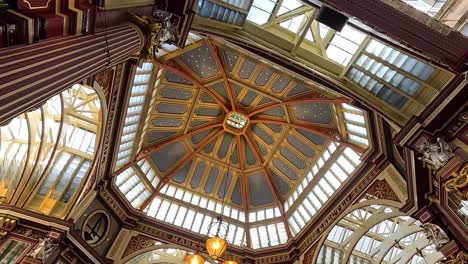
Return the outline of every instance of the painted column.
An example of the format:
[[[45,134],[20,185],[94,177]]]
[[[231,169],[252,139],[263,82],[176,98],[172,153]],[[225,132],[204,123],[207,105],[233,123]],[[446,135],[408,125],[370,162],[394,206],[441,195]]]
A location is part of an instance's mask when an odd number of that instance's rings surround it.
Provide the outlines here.
[[[464,63],[468,60],[468,39],[463,36],[460,32],[454,31],[442,23],[400,1],[388,0],[324,0],[323,2],[337,10],[357,19],[379,31],[404,44],[416,50],[435,61],[442,63],[459,72],[463,72]],[[310,3],[315,2],[312,0],[308,0]]]
[[[41,104],[46,100],[89,76],[121,62],[141,50],[144,44],[144,37],[139,29],[134,24],[123,24],[106,29],[98,31],[93,35],[78,35],[47,40],[39,43],[26,46],[18,46],[0,49],[0,125],[4,124],[12,118]]]

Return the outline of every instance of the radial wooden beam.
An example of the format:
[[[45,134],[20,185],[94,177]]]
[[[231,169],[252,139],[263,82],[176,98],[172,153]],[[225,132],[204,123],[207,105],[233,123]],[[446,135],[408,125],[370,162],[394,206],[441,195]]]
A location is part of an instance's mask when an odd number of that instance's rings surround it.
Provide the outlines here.
[[[220,57],[216,49],[213,45],[210,40],[207,40],[207,45],[211,51],[214,57],[219,70],[221,72],[226,90],[230,101],[232,111],[235,111],[236,107],[236,105],[234,97],[233,89],[230,83],[229,82],[224,66],[221,61]]]
[[[169,65],[165,63],[162,63],[156,60],[153,60],[153,63],[159,66],[175,73],[189,80],[194,84],[212,97],[226,112],[230,112],[230,110],[218,96],[212,91],[206,87],[194,77],[190,74],[183,70],[175,61],[171,60],[173,62],[180,67],[174,67]]]
[[[267,119],[261,118],[263,119],[251,119],[250,122],[251,124],[258,123],[266,123],[282,125],[288,125],[294,128],[302,129],[315,134],[326,138],[335,142],[338,142],[352,149],[357,152],[361,153],[365,153],[366,148],[346,141],[342,138],[341,134],[335,129],[311,125],[292,123],[288,123],[284,121]]]
[[[148,147],[144,149],[137,154],[135,158],[132,162],[128,163],[121,168],[116,171],[116,175],[120,174],[121,173],[127,169],[135,165],[141,160],[147,157],[156,152],[164,147],[169,145],[180,140],[185,137],[188,136],[210,129],[218,127],[222,127],[223,123],[219,122],[214,124],[209,124],[202,126],[187,133],[176,136],[177,137],[170,138],[157,144],[158,145]]]
[[[224,133],[223,128],[210,136],[206,138],[188,155],[184,158],[172,169],[161,179],[156,188],[156,191],[151,194],[151,196],[146,199],[142,204],[139,209],[144,210],[148,205],[156,196],[160,192],[161,188],[171,180],[176,174],[178,172],[190,161],[194,158],[196,154],[206,147],[211,141],[217,138],[220,134]]]
[[[321,93],[312,93],[302,97],[289,100],[288,101],[272,103],[252,110],[247,114],[250,117],[258,113],[260,113],[271,109],[277,107],[294,104],[305,103],[344,103],[349,102],[349,100],[341,97],[332,99],[324,97]]]
[[[278,190],[275,184],[274,184],[270,175],[266,169],[265,166],[261,166],[262,169],[264,173],[266,181],[273,193],[274,199],[276,204],[280,211],[282,220],[284,221],[286,232],[287,230],[288,239],[292,237],[285,215],[285,212],[283,204],[280,198],[280,195]],[[259,152],[254,143],[251,139],[247,132],[244,136],[254,155],[260,164],[262,164],[262,160]]]
[[[247,247],[251,247],[250,231],[249,218],[249,210],[248,208],[249,200],[247,188],[247,180],[245,174],[245,154],[244,145],[241,141],[241,137],[240,135],[236,135],[238,154],[240,167],[241,169],[241,189],[242,203],[245,216],[245,220],[244,227],[246,233],[246,237]]]

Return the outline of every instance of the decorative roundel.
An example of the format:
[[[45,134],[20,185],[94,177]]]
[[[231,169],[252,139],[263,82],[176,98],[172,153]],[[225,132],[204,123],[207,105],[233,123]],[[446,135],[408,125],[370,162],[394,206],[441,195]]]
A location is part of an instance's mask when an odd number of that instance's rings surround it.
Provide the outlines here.
[[[103,211],[97,211],[90,214],[86,219],[83,226],[82,231],[82,237],[88,244],[92,246],[96,246],[100,244],[108,234],[110,223],[108,215]]]

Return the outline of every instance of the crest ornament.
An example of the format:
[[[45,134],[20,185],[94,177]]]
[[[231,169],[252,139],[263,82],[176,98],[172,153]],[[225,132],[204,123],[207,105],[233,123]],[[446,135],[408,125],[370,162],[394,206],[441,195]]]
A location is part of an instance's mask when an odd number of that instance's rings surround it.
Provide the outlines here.
[[[444,166],[454,155],[450,147],[447,142],[440,138],[437,138],[437,143],[429,143],[428,141],[424,141],[422,145],[418,149],[419,153],[423,156],[418,158],[418,159],[431,165],[432,165],[435,170],[437,170]]]

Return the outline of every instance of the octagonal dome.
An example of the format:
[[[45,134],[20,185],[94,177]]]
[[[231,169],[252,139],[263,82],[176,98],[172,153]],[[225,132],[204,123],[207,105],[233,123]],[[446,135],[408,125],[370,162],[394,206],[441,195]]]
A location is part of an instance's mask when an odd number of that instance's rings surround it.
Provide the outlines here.
[[[349,100],[310,82],[301,79],[293,73],[266,62],[255,56],[228,44],[201,38],[192,33],[184,49],[167,46],[161,50],[159,59],[153,63],[145,62],[136,69],[131,90],[128,97],[128,108],[123,125],[116,165],[116,185],[132,206],[159,220],[199,233],[207,234],[206,226],[221,213],[231,228],[227,234],[230,244],[257,248],[284,243],[299,231],[342,185],[360,163],[359,157],[368,145],[364,112],[348,104]],[[259,238],[269,233],[267,243]],[[313,196],[302,194],[307,189]]]

